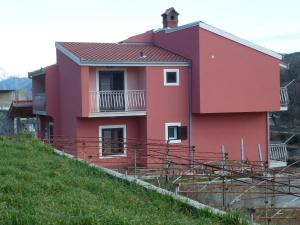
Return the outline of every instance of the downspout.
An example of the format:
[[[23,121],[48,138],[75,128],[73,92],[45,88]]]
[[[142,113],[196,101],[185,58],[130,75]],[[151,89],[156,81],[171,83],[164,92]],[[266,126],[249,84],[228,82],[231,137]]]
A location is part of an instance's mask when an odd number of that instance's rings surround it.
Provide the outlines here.
[[[189,132],[189,167],[192,168],[194,163],[193,160],[193,149],[192,144],[193,146],[192,137],[192,67],[189,67],[188,72],[188,99],[188,108]]]
[[[267,160],[268,168],[270,168],[270,151],[269,147],[270,143],[270,131],[269,116],[269,112],[267,112],[266,120],[267,128]]]

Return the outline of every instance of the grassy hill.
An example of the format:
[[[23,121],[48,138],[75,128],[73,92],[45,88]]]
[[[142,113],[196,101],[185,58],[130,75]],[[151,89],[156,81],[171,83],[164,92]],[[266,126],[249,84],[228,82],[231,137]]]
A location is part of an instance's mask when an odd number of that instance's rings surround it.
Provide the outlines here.
[[[134,184],[129,184],[118,180],[107,175],[103,172],[86,164],[55,155],[49,147],[28,135],[23,134],[11,139],[0,136],[0,224],[29,225],[38,224],[42,225],[53,224],[75,224],[79,225],[100,224],[113,224],[117,225],[128,224],[140,225],[145,224],[207,224],[240,224],[238,214],[232,214],[222,217],[216,216],[205,210],[201,211],[194,210],[172,199],[144,189]]]

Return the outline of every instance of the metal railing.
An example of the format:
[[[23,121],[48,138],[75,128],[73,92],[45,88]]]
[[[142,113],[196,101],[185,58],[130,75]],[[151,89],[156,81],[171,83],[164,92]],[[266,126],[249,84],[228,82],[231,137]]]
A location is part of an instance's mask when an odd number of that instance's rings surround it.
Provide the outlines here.
[[[46,111],[46,97],[45,93],[39,93],[34,96],[33,107],[33,112],[38,114],[39,113],[45,113]]]
[[[90,113],[111,112],[116,112],[145,111],[146,109],[145,90],[117,90],[115,91],[90,91]]]
[[[287,107],[289,103],[289,98],[288,94],[287,87],[281,87],[280,90],[280,103],[281,107]]]
[[[280,161],[284,162],[287,162],[288,159],[287,146],[285,143],[281,143],[277,144],[270,144],[269,147],[270,160]]]

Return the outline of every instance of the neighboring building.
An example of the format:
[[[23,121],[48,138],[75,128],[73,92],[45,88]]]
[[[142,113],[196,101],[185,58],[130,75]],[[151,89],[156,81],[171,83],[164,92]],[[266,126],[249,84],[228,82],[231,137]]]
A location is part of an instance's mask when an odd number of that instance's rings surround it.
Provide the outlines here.
[[[0,90],[0,135],[5,135],[10,136],[14,135],[19,132],[28,131],[35,132],[35,121],[34,116],[32,113],[32,101],[28,99],[29,94],[30,90],[26,89],[13,90],[9,89]]]
[[[96,43],[56,42],[57,64],[29,73],[33,83],[34,113],[38,115],[39,121],[38,135],[42,138],[48,138],[54,136],[77,138],[84,137],[99,137],[103,139],[115,138],[126,139],[169,139],[171,144],[195,145],[195,157],[199,157],[201,152],[221,152],[220,148],[223,144],[230,159],[241,160],[240,144],[242,138],[244,145],[244,160],[259,161],[258,143],[261,147],[263,161],[268,161],[268,112],[280,110],[280,73],[281,55],[199,21],[178,27],[178,13],[171,7],[163,15],[163,29],[152,30],[129,38],[119,43]],[[120,146],[112,153],[112,145],[101,145],[92,153],[99,156],[95,163],[110,165],[117,165],[120,159],[128,158],[128,164],[132,160]],[[80,149],[76,148],[73,153],[82,158]],[[188,148],[183,157],[191,157]],[[179,133],[187,133],[187,138],[180,137]],[[151,165],[150,159],[143,163]]]

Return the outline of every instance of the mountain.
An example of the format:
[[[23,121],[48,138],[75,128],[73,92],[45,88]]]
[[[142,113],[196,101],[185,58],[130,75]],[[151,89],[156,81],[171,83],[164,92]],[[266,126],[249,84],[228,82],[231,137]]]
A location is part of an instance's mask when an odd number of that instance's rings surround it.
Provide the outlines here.
[[[1,80],[0,81],[0,90],[14,90],[23,89],[27,89],[31,90],[32,88],[32,84],[31,79],[24,77],[11,77]]]

